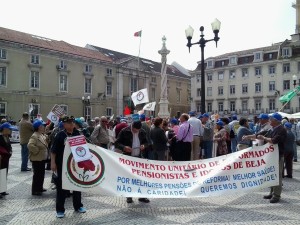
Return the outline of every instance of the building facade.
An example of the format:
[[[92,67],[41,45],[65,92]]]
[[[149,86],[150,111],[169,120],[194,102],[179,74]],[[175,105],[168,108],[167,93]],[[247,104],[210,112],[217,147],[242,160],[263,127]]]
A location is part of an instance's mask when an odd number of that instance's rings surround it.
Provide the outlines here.
[[[44,120],[54,105],[58,104],[65,110],[66,114],[71,114],[75,116],[84,116],[88,119],[98,116],[122,115],[125,104],[129,102],[131,91],[149,87],[150,100],[159,100],[159,76],[155,70],[148,72],[144,66],[153,63],[157,68],[160,64],[144,59],[140,66],[141,70],[137,70],[136,57],[131,57],[129,61],[124,59],[116,60],[111,55],[102,53],[94,49],[78,47],[67,43],[16,31],[0,27],[0,117],[18,121],[24,111],[29,112],[34,119],[40,113]],[[174,108],[174,112],[183,112],[189,109],[187,90],[190,86],[190,77],[183,74],[173,66],[168,66],[170,74],[170,96],[175,91],[180,94],[178,102],[173,95],[169,100]]]

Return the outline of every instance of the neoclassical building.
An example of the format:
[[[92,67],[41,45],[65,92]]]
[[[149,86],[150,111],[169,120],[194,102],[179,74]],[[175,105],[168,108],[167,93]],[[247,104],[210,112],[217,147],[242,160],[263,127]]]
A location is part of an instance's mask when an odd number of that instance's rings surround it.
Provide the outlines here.
[[[33,118],[41,113],[44,120],[54,105],[58,104],[69,114],[90,118],[103,115],[109,116],[113,115],[122,115],[124,106],[130,102],[130,92],[147,87],[151,100],[159,102],[160,88],[160,64],[147,59],[140,59],[137,67],[137,57],[109,50],[89,46],[85,48],[72,45],[63,41],[59,41],[4,28],[0,28],[0,116],[17,121],[25,111],[30,112]],[[171,65],[168,65],[169,101],[173,117],[178,112],[188,111],[190,106],[190,76]],[[156,115],[158,110],[157,106]]]
[[[298,75],[296,86],[300,85],[299,78],[300,80],[300,35],[299,30],[300,18],[300,14],[297,12],[297,22],[295,34],[291,35],[291,39],[265,47],[235,52],[232,52],[214,57],[207,58],[205,61],[205,98],[206,111],[212,113],[218,113],[221,115],[237,114],[248,117],[252,117],[261,113],[271,113],[279,110],[289,113],[300,112],[300,98],[296,96],[287,104],[284,107],[278,99],[283,95],[294,89],[293,75]],[[191,72],[192,76],[192,100],[191,108],[201,112],[201,64],[199,64],[195,71]],[[299,12],[300,1],[293,5]]]

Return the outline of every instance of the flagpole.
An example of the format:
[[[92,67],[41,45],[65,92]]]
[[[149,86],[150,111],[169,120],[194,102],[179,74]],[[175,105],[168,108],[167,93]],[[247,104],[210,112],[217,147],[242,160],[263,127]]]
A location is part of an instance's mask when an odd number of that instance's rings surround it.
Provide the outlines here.
[[[140,54],[141,40],[142,35],[142,31],[141,29],[140,41],[139,45],[138,58],[138,76],[139,74],[139,70],[140,58]]]

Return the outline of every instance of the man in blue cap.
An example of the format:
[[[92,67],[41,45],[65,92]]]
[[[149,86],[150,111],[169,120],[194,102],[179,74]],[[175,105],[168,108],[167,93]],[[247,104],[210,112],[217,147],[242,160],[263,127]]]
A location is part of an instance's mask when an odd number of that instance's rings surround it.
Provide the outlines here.
[[[259,128],[257,133],[252,135],[247,135],[243,136],[243,140],[254,140],[259,135],[266,135],[268,131],[272,128],[269,121],[269,117],[268,114],[261,113],[257,118],[259,119]]]
[[[265,195],[263,199],[270,199],[270,203],[276,203],[280,201],[282,190],[282,178],[284,159],[284,146],[287,135],[287,131],[286,130],[281,123],[282,117],[279,113],[273,113],[269,118],[272,129],[264,135],[258,135],[257,138],[261,140],[264,140],[264,142],[274,144],[278,144],[279,152],[279,175],[278,173],[279,181],[279,185],[271,187],[269,195]]]

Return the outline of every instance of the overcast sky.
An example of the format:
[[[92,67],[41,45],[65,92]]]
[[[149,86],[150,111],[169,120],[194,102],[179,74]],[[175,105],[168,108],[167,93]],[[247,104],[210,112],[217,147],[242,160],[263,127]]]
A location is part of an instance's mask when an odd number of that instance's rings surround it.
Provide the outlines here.
[[[166,46],[171,51],[167,58],[170,65],[174,60],[188,69],[195,69],[200,58],[200,46],[193,46],[189,55],[186,45],[185,29],[190,25],[195,29],[192,41],[197,43],[200,34],[199,27],[204,26],[204,33],[207,39],[214,38],[210,23],[217,17],[221,22],[220,39],[217,49],[214,43],[207,43],[205,50],[205,58],[230,52],[267,46],[288,39],[295,31],[296,14],[295,9],[291,7],[293,0],[287,0],[184,0],[90,0],[81,1],[77,0],[53,0],[49,1],[33,0],[7,0],[1,2],[1,18],[0,26],[11,29],[66,42],[83,47],[88,44],[110,49],[133,55],[138,55],[139,43],[139,38],[133,36],[134,32],[142,30],[141,49],[140,56],[159,62],[161,58],[158,52],[162,45],[161,38],[165,35],[167,39]]]

